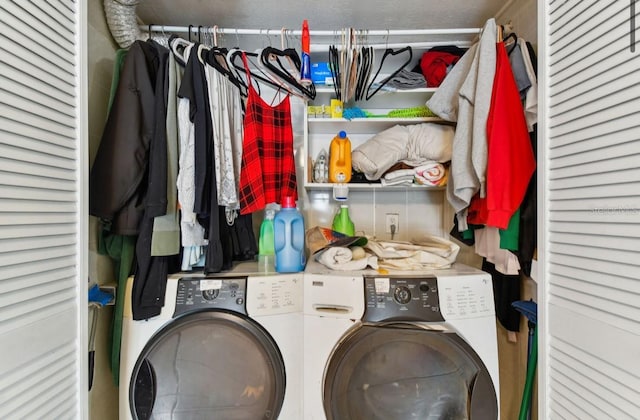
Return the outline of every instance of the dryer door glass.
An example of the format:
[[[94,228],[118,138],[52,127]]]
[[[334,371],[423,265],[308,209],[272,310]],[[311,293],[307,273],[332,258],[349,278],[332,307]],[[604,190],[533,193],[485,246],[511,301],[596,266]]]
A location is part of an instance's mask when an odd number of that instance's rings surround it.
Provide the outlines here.
[[[156,334],[145,348],[135,366],[130,385],[130,406],[135,419],[226,419],[276,419],[284,401],[285,379],[284,363],[275,342],[265,330],[249,318],[221,311],[208,311],[189,314],[173,321]]]
[[[456,334],[439,331],[429,331],[416,326],[397,324],[393,326],[363,326],[352,332],[336,347],[327,366],[324,387],[324,408],[329,420],[372,420],[437,419],[460,420],[497,419],[497,404],[495,391],[486,368],[472,349]]]

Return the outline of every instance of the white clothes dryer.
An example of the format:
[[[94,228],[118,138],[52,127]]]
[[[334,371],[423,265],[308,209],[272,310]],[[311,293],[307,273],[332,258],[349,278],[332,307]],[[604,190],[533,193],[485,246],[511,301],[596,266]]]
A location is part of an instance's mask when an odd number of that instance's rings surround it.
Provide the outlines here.
[[[247,263],[230,272],[208,276],[189,274],[174,275],[168,279],[164,306],[160,315],[149,320],[137,321],[132,319],[130,307],[132,278],[127,285],[122,334],[120,398],[120,419],[270,419],[299,420],[302,416],[302,342],[299,334],[302,329],[302,273],[281,275],[262,275],[250,273],[256,266],[249,264],[249,273],[242,272]]]
[[[304,420],[445,419],[493,420],[499,419],[499,386],[497,341],[492,282],[488,273],[458,264],[450,269],[425,273],[380,275],[376,271],[352,272],[331,271],[312,261],[307,266],[304,277]]]

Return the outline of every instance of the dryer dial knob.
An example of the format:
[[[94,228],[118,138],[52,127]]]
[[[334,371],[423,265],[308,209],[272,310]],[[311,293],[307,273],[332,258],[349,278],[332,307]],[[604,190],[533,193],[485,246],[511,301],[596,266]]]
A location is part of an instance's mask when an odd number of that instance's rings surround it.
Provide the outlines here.
[[[203,290],[202,293],[202,297],[206,300],[213,300],[217,298],[219,294],[219,289],[209,289],[207,290]]]
[[[408,287],[404,286],[399,286],[395,288],[394,293],[394,298],[398,303],[402,304],[406,304],[410,302],[411,298],[411,292]]]

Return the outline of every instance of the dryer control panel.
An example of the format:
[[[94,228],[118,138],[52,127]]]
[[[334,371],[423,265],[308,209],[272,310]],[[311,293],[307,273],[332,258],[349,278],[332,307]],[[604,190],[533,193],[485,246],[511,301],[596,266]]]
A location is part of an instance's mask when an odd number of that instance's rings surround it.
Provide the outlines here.
[[[396,321],[440,322],[444,320],[440,311],[437,282],[436,277],[428,276],[404,277],[389,277],[365,276],[365,297],[366,307],[363,321],[371,322]]]
[[[247,315],[245,303],[246,297],[246,285],[247,281],[246,277],[230,278],[232,277],[218,278],[194,277],[184,277],[178,280],[176,302],[174,316],[189,312],[196,310],[207,309],[224,309]]]

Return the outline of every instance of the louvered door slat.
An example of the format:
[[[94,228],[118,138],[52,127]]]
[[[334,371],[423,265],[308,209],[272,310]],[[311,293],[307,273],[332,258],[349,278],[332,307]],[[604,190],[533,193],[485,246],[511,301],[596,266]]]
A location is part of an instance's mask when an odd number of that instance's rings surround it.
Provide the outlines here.
[[[18,43],[14,51],[29,51],[30,53],[40,57],[40,60],[44,60],[43,64],[55,66],[70,76],[74,75],[74,64],[71,56],[61,49],[59,57],[56,53],[57,49],[52,49],[52,44],[47,40],[45,45],[39,43],[44,40],[37,36],[33,36],[33,30],[29,26],[22,24],[15,27],[9,26],[16,21],[14,16],[8,16],[7,19],[0,19],[0,22],[3,26],[2,33],[3,37]]]
[[[6,144],[11,146],[47,154],[53,156],[64,157],[68,159],[72,159],[74,155],[74,151],[68,138],[56,133],[50,132],[12,120],[6,120],[4,125],[0,130],[0,144]]]
[[[25,121],[29,122],[28,126],[35,128],[40,128],[44,134],[51,132],[57,133],[66,137],[66,141],[70,144],[75,129],[71,126],[59,123],[57,121],[42,117],[31,112],[18,109],[10,105],[0,102],[0,114],[9,121],[19,123]]]
[[[86,70],[79,64],[85,59],[86,20],[84,10],[87,2],[3,0],[0,4],[0,361],[0,418],[82,418],[87,411],[86,390],[86,316],[86,180],[86,112],[81,95],[86,95]]]
[[[545,19],[548,25],[545,58],[547,64],[543,85],[549,87],[545,110],[547,129],[543,139],[546,172],[543,179],[545,217],[542,223],[545,239],[545,341],[548,354],[542,353],[545,370],[545,418],[616,419],[640,419],[640,302],[640,117],[640,54],[630,51],[630,2],[589,0],[580,2],[548,1]]]
[[[33,266],[29,267],[16,268],[13,272],[10,272],[12,279],[4,281],[0,286],[0,293],[6,293],[11,292],[25,288],[33,290],[41,285],[61,280],[59,279],[67,278],[74,275],[78,271],[64,264],[62,260],[44,260],[42,261],[34,261]]]
[[[65,57],[69,62],[73,63],[74,51],[74,44],[73,31],[70,31],[65,25],[58,22],[52,23],[50,19],[46,19],[45,11],[39,14],[28,13],[16,5],[11,2],[7,2],[5,8],[15,18],[14,22],[18,22],[32,28],[32,35],[40,45],[47,46],[53,50],[66,52]],[[45,42],[43,38],[47,38]]]

